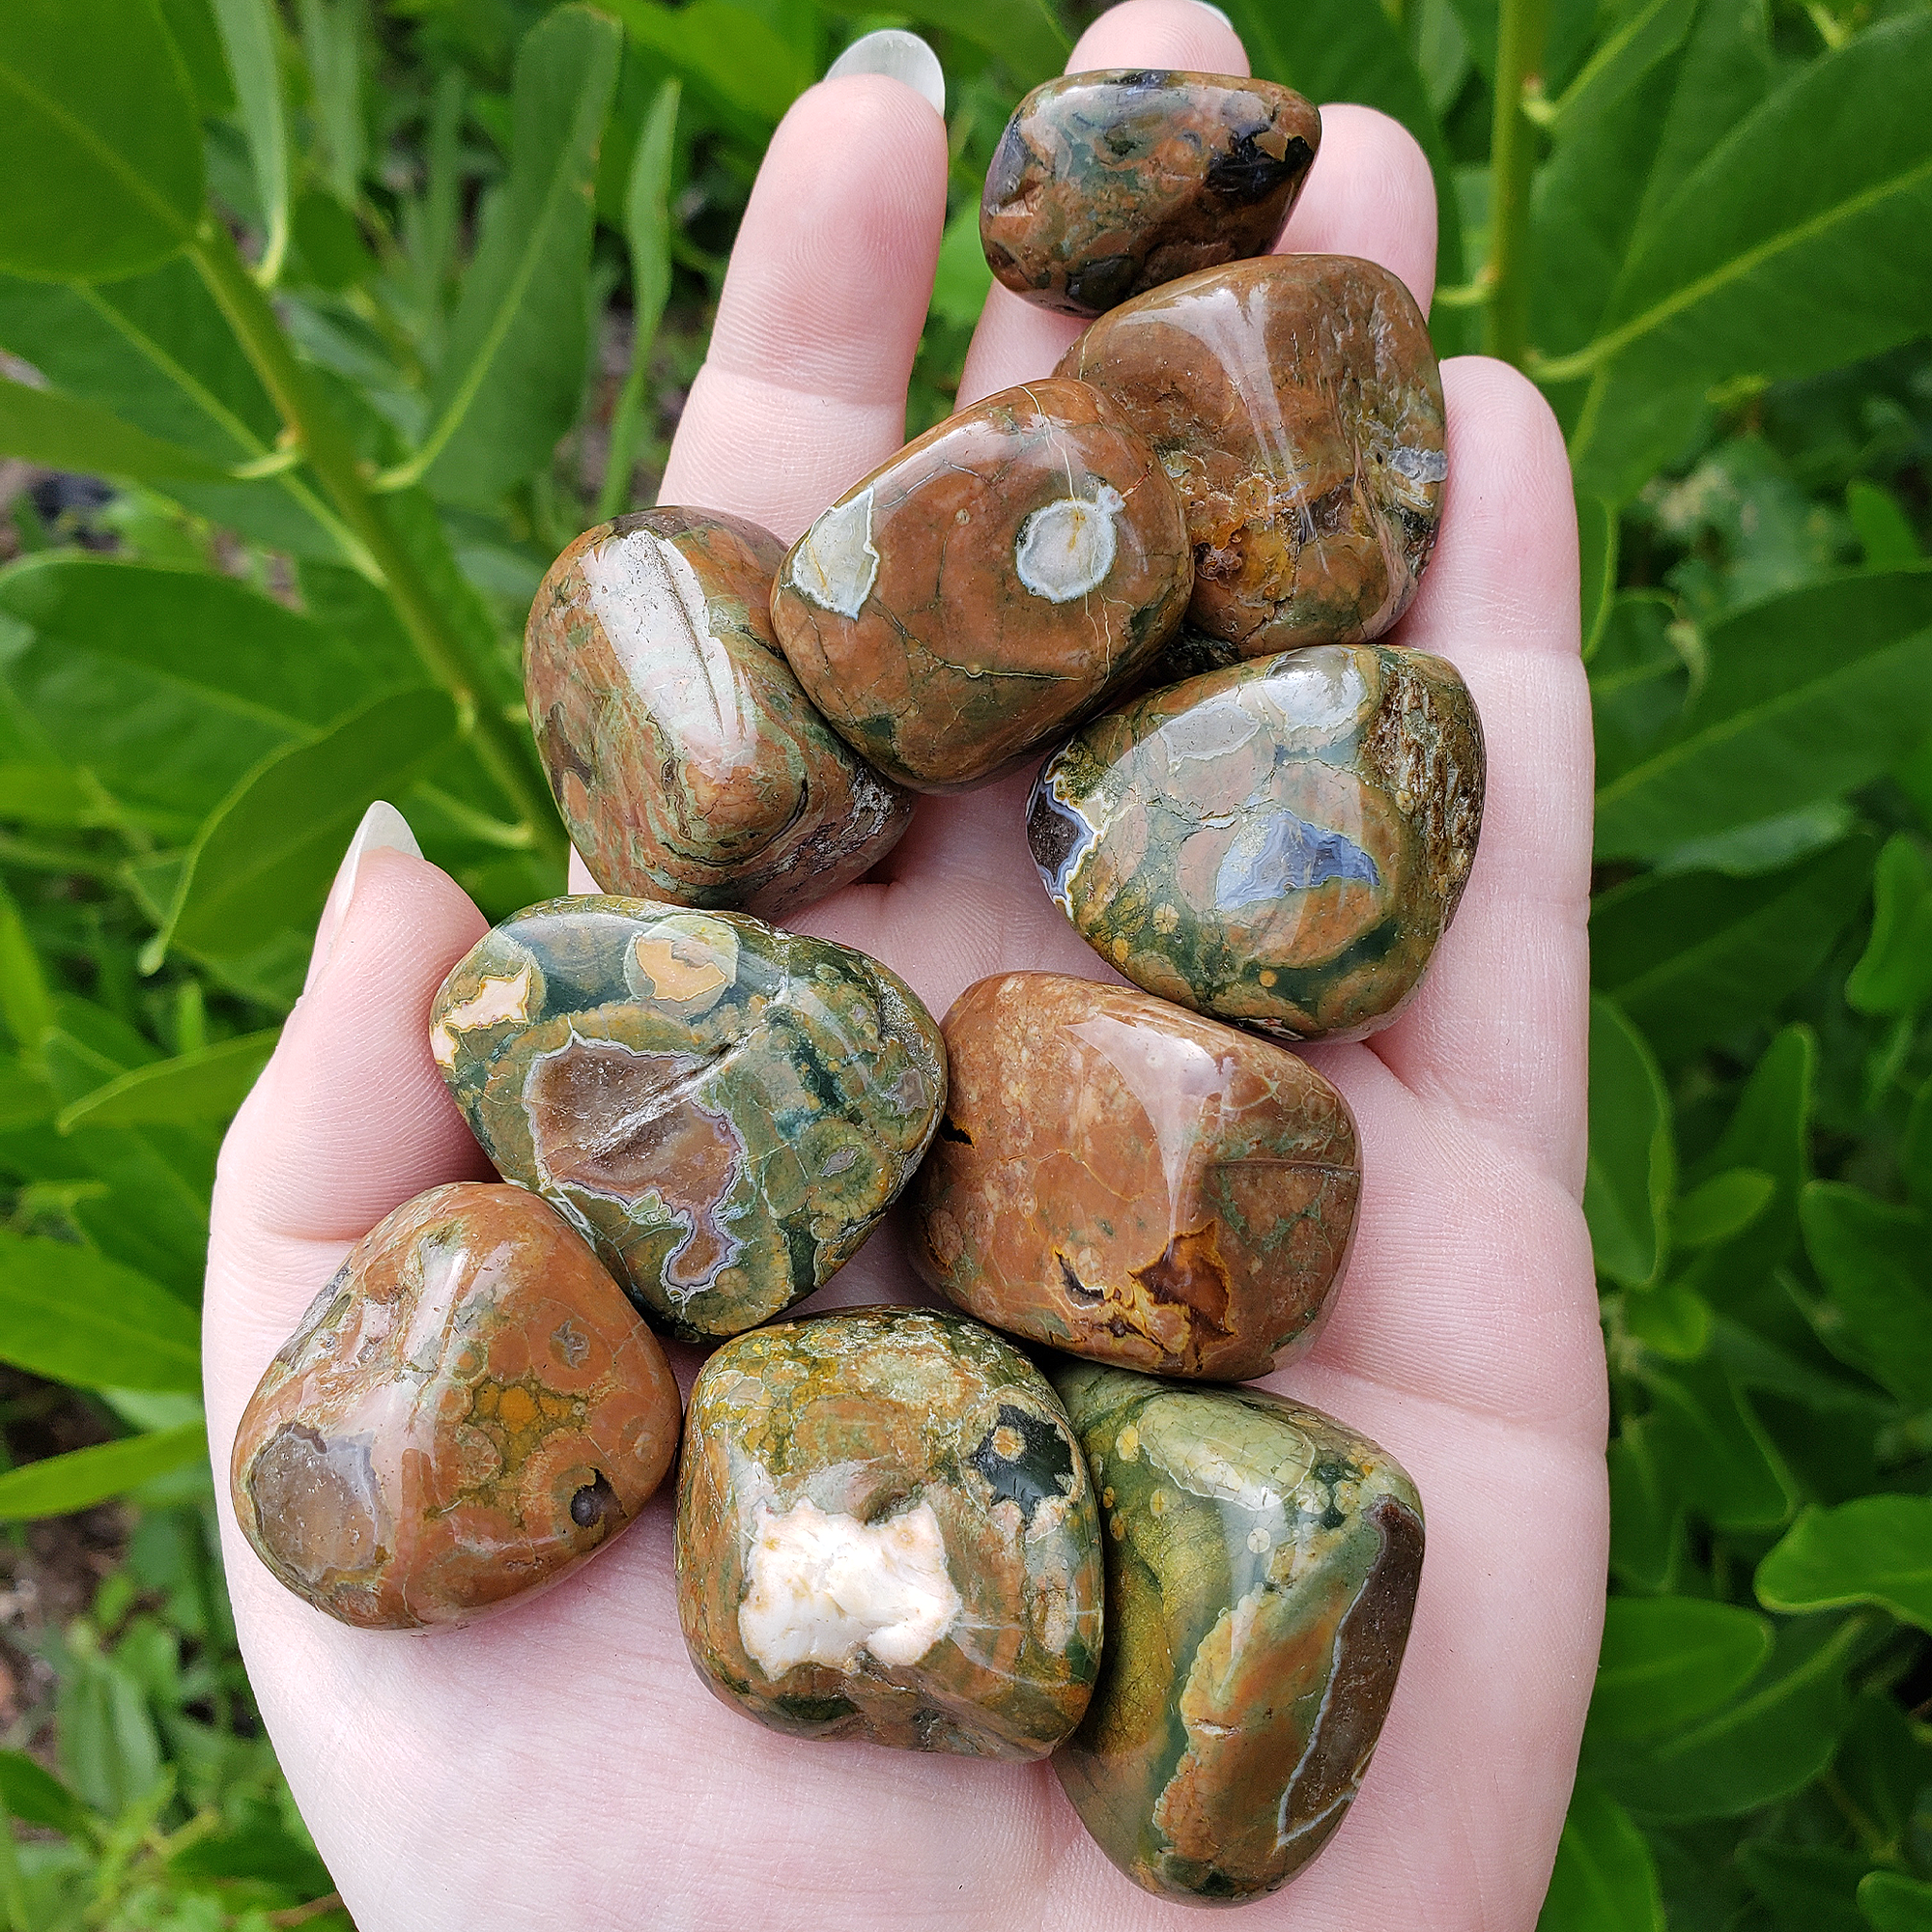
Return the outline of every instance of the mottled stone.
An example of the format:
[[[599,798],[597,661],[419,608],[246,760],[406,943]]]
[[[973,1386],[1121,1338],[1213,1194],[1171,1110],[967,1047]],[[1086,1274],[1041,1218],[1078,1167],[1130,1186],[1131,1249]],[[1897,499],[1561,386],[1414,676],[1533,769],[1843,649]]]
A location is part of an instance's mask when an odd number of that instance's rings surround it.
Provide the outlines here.
[[[679,1394],[661,1347],[578,1236],[533,1195],[508,1186],[458,1183],[435,1188],[394,1210],[355,1245],[270,1365],[242,1415],[230,1467],[238,1524],[275,1577],[316,1608],[358,1628],[401,1630],[466,1623],[559,1580],[630,1522],[668,1471],[679,1435]]]
[[[1426,323],[1402,282],[1375,264],[1342,256],[1274,256],[1207,270],[1162,287],[1102,316],[1065,355],[1058,373],[1097,385],[1149,439],[1184,499],[1195,572],[1190,619],[1203,631],[1236,641],[1249,657],[1323,641],[1363,641],[1384,633],[1407,606],[1434,546],[1446,469],[1442,391]]]
[[[1339,1825],[1362,1779],[1395,1689],[1421,1574],[1424,1537],[1420,1499],[1406,1474],[1373,1442],[1320,1412],[1259,1390],[1175,1385],[1120,1370],[1069,1363],[1056,1374],[1106,1515],[1106,1646],[1099,1682],[1082,1726],[1054,1760],[1063,1785],[1087,1828],[1117,1867],[1151,1891],[1187,1904],[1235,1904],[1273,1891],[1315,1857]]]
[[[1235,1380],[1262,1375],[1310,1341],[1350,1248],[1361,1180],[1355,1124],[1342,1094],[1293,1054],[1136,991],[1046,973],[1011,973],[980,980],[957,999],[943,1025],[951,1069],[947,1114],[916,1185],[910,1256],[923,1279],[980,1321],[1095,1360],[1171,1375]]]
[[[783,552],[779,540],[751,523],[698,509],[660,508],[599,526],[576,539],[554,563],[534,600],[527,631],[524,672],[529,713],[557,806],[591,874],[607,892],[778,918],[856,879],[888,852],[909,823],[914,798],[860,760],[812,709],[778,647],[769,617],[771,584]]]
[[[1095,951],[1152,994],[1283,1039],[1357,1038],[1390,1022],[1413,995],[1465,886],[1480,832],[1485,766],[1480,720],[1462,677],[1441,658],[1380,646],[1325,646],[1236,666],[1149,695],[1087,726],[1044,765],[1029,809],[1029,841],[1046,888]]]
[[[1101,1634],[1099,1533],[1093,1491],[1059,1398],[1021,1352],[979,1324],[954,1315],[880,1306],[770,1327],[720,1348],[693,1389],[675,1527],[679,1613],[698,1673],[722,1700],[771,1728],[807,1738],[863,1737],[884,1745],[1007,1759],[1044,1757],[1081,1719],[1098,1667]]]
[[[1076,383],[1049,380],[1003,391],[955,415],[913,442],[824,512],[786,555],[773,593],[772,617],[783,650],[810,700],[856,750],[895,780],[925,791],[959,790],[1000,773],[1037,744],[1130,684],[1179,623],[1188,598],[1191,566],[1180,500],[1145,443],[1095,392]]]
[[[640,1311],[684,1339],[733,1334],[770,1319],[822,1284],[858,1250],[915,1170],[941,1114],[947,1083],[939,1029],[913,993],[878,961],[831,942],[777,930],[743,915],[699,912],[616,897],[576,896],[532,907],[496,927],[450,972],[434,1004],[431,1047],[480,1143],[503,1176],[541,1194],[588,1239]]]
[[[1004,285],[1044,308],[1092,317],[1148,290],[1189,273],[1265,252],[1279,234],[1310,168],[1321,138],[1320,114],[1304,97],[1270,81],[1181,71],[1101,70],[1044,82],[1024,99],[1008,125],[987,174],[980,228],[987,261]]]

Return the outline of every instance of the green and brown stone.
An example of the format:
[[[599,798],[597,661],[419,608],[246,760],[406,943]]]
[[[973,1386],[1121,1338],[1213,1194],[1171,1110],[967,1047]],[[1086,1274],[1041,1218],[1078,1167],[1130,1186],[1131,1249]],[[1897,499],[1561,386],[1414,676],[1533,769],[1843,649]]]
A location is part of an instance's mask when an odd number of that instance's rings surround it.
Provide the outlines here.
[[[1071,315],[1092,317],[1158,285],[1203,269],[1264,253],[1279,235],[1313,161],[1321,137],[1321,115],[1306,99],[1276,82],[1183,71],[1104,70],[1065,75],[1027,94],[1009,123],[988,171],[981,204],[980,234],[986,259],[1001,283],[1038,305]]]
[[[917,1167],[939,1119],[947,1084],[939,1029],[914,994],[878,961],[832,942],[777,930],[750,918],[612,897],[575,896],[532,907],[496,927],[451,971],[434,1003],[431,1048],[480,1144],[504,1177],[540,1194],[586,1237],[642,1312],[683,1339],[734,1334],[773,1317],[822,1284],[860,1248]]]
[[[1117,969],[1156,996],[1283,1039],[1358,1038],[1394,1020],[1414,993],[1466,884],[1480,831],[1486,767],[1479,717],[1463,679],[1444,659],[1382,646],[1322,646],[1208,672],[1091,723],[1044,765],[1029,810],[1029,840],[1043,882],[1085,938]]]
[[[947,1113],[915,1187],[909,1257],[926,1282],[982,1321],[1090,1358],[1172,1375],[1232,1380],[1263,1375],[1309,1342],[1347,1260],[1362,1180],[1355,1124],[1342,1094],[1294,1054],[1131,989],[1044,973],[1010,973],[977,981],[945,1017],[950,1084]]]
[[[630,1523],[668,1470],[679,1435],[679,1394],[662,1348],[579,1236],[540,1199],[509,1186],[458,1183],[435,1188],[396,1208],[356,1243],[266,1372],[242,1419],[231,1457],[231,1490],[239,1526],[278,1581],[320,1610],[358,1628],[407,1630],[467,1623],[558,1581]]]
[[[1403,283],[1376,264],[1342,256],[1293,255],[1238,262],[1176,280],[1105,314],[1066,353],[1056,373],[1097,386],[1149,440],[1184,499],[1195,575],[1189,616],[1196,627],[1258,656],[1319,642],[1369,640],[1386,631],[1407,607],[1435,543],[1446,471],[1444,410],[1438,369],[1424,319]]]
[[[1316,1857],[1357,1793],[1394,1692],[1418,1589],[1425,1543],[1420,1500],[1407,1475],[1375,1443],[1320,1412],[1259,1390],[1177,1385],[1120,1370],[1070,1362],[1055,1374],[1099,1492],[1105,1523],[1107,1643],[1099,1681],[1083,1724],[1054,1760],[1062,1784],[1090,1833],[1116,1866],[1152,1893],[1192,1904],[1236,1904],[1272,1892]]]
[[[824,512],[786,555],[772,595],[773,626],[808,697],[854,749],[895,781],[924,791],[957,791],[998,775],[1043,740],[1131,684],[1179,623],[1189,595],[1191,565],[1180,501],[1145,442],[1092,388],[1050,379],[995,394],[923,435]]]
[[[1101,1655],[1101,1566],[1094,1496],[1064,1409],[1045,1378],[1009,1344],[964,1317],[902,1307],[874,1307],[774,1326],[727,1343],[709,1359],[693,1391],[674,1531],[679,1611],[688,1649],[703,1680],[722,1700],[770,1728],[806,1738],[860,1737],[890,1746],[1014,1760],[1042,1758],[1068,1734],[1086,1708]]]
[[[778,646],[769,616],[771,584],[784,549],[771,534],[746,521],[700,510],[662,507],[599,526],[576,539],[554,563],[531,607],[524,670],[529,713],[557,806],[591,874],[607,892],[709,908],[740,908],[773,921],[855,880],[888,852],[909,823],[914,798],[859,759],[810,705]]]

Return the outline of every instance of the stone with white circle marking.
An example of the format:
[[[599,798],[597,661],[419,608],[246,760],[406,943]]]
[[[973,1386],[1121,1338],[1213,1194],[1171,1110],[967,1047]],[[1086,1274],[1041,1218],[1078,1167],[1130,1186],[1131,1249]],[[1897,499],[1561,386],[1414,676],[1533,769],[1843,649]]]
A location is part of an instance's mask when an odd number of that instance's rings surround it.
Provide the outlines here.
[[[1111,572],[1116,554],[1115,519],[1123,506],[1119,492],[1104,486],[1093,500],[1069,497],[1034,512],[1022,526],[1015,548],[1015,572],[1026,588],[1053,603],[1065,603],[1098,589]]]

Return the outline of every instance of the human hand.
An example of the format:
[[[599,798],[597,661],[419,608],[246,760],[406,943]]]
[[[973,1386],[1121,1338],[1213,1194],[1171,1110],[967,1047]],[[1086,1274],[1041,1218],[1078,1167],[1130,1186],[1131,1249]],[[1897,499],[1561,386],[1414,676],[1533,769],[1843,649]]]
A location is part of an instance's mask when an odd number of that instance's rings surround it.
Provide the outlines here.
[[[1577,632],[1574,519],[1560,434],[1526,381],[1475,357],[1445,365],[1450,470],[1435,559],[1393,640],[1455,660],[1482,707],[1492,760],[1483,841],[1458,919],[1405,1017],[1367,1043],[1309,1049],[1356,1112],[1366,1178],[1354,1260],[1314,1353],[1265,1381],[1369,1433],[1412,1472],[1428,1509],[1428,1554],[1409,1649],[1380,1747],[1353,1810],[1321,1859],[1242,1924],[1327,1932],[1524,1931],[1534,1923],[1566,1804],[1596,1654],[1605,1571],[1604,1375],[1581,1192],[1591,742]],[[235,1615],[260,1705],[298,1803],[362,1932],[661,1926],[1133,1928],[1176,1918],[1107,1865],[1042,1765],[1007,1765],[776,1737],[714,1701],[685,1659],[674,1604],[668,1485],[634,1530],[554,1590],[469,1631],[378,1636],[338,1627],[278,1587],[222,1515]],[[927,104],[897,82],[854,76],[809,92],[779,129],[743,224],[708,360],[681,420],[663,497],[751,517],[785,539],[902,441],[904,397],[945,210],[945,128]],[[430,998],[485,923],[453,882],[417,858],[378,847],[346,867],[325,914],[309,988],[223,1149],[206,1310],[208,1407],[217,1470],[255,1380],[353,1241],[396,1205],[437,1182],[489,1174],[427,1050]],[[1039,891],[1022,829],[1028,774],[957,798],[930,799],[881,870],[796,922],[884,958],[940,1013],[969,981],[1015,966],[1112,978]],[[1285,244],[1378,259],[1426,300],[1433,281],[1435,209],[1424,158],[1396,125],[1364,109],[1327,109],[1322,148]],[[1246,70],[1234,35],[1191,0],[1128,0],[1091,28],[1069,65]],[[993,290],[959,401],[1047,373],[1078,327]],[[805,1309],[921,1295],[889,1229]],[[671,1350],[687,1387],[699,1354]]]

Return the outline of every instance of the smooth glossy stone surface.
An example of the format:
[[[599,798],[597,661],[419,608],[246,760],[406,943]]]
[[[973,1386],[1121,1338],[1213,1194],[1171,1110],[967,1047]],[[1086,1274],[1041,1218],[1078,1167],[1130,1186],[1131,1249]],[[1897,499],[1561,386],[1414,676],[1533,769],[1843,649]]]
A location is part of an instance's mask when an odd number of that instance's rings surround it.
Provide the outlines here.
[[[586,1236],[638,1306],[668,1331],[688,1339],[733,1334],[770,1319],[820,1285],[858,1250],[917,1166],[940,1116],[947,1085],[939,1028],[904,983],[875,960],[831,942],[777,930],[742,915],[697,912],[618,897],[578,896],[532,907],[496,927],[452,970],[434,1003],[431,1048],[480,1144],[504,1177],[539,1193]]]
[[[527,705],[553,791],[579,853],[605,891],[776,919],[856,879],[888,852],[909,823],[914,799],[860,760],[810,705],[778,646],[769,618],[770,590],[783,546],[754,524],[700,510],[659,508],[600,526],[580,536],[556,558],[536,596],[527,628],[525,673]]]
[[[999,773],[1034,746],[1130,683],[1178,625],[1188,597],[1191,567],[1180,501],[1144,442],[1092,388],[1051,379],[1001,392],[952,417],[913,442],[823,513],[786,555],[773,594],[772,616],[781,645],[811,702],[863,756],[897,781],[926,791],[959,790]]]
[[[631,1521],[668,1471],[679,1435],[679,1393],[660,1345],[580,1237],[533,1195],[508,1186],[458,1183],[436,1188],[396,1208],[355,1245],[265,1374],[242,1419],[230,1469],[238,1523],[271,1573],[310,1605],[350,1625],[391,1631],[465,1623],[560,1579]]]
[[[1175,281],[1104,315],[1067,352],[1057,372],[1099,386],[1151,440],[1184,498],[1195,572],[1190,619],[1203,631],[1236,641],[1249,657],[1323,641],[1368,640],[1390,627],[1409,602],[1434,545],[1445,474],[1443,393],[1425,321],[1402,282],[1375,264],[1341,256],[1292,255],[1237,263]]]
[[[1361,1180],[1355,1122],[1339,1092],[1290,1052],[1135,991],[1056,974],[1013,973],[981,980],[960,996],[943,1022],[951,1070],[947,1114],[915,1186],[911,1260],[926,1282],[981,1321],[1092,1359],[1171,1375],[1236,1380],[1262,1375],[1309,1341],[1350,1248]]]
[[[1463,679],[1444,659],[1382,646],[1326,646],[1239,665],[1150,695],[1088,725],[1044,765],[1029,809],[1029,841],[1046,888],[1094,948],[1150,993],[1284,1039],[1357,1038],[1391,1021],[1413,994],[1465,887],[1480,832],[1485,766],[1480,720]]]
[[[1199,270],[1264,253],[1279,235],[1320,145],[1318,110],[1298,93],[1267,81],[1182,71],[1104,70],[1065,75],[1036,88],[1020,102],[995,153],[982,196],[980,229],[985,256],[999,280],[1033,302],[1064,313],[1092,317],[1151,288]]]
[[[1360,1784],[1394,1692],[1424,1558],[1421,1504],[1411,1481],[1383,1450],[1332,1418],[1262,1391],[1177,1385],[1113,1369],[1071,1363],[1055,1373],[1101,1497],[1106,1523],[1106,1639],[1101,1676],[1084,1723],[1053,1762],[1087,1830],[1118,1867],[1150,1891],[1189,1904],[1239,1903],[1274,1890],[1311,1860],[1335,1831]]]
[[[775,1326],[728,1343],[709,1359],[693,1391],[675,1530],[679,1612],[698,1673],[723,1700],[767,1726],[806,1738],[864,1737],[883,1745],[1009,1759],[1040,1758],[1064,1738],[1085,1711],[1100,1658],[1100,1541],[1093,1491],[1059,1398],[1022,1353],[979,1324],[952,1314],[882,1306]]]

